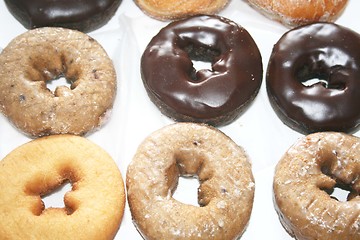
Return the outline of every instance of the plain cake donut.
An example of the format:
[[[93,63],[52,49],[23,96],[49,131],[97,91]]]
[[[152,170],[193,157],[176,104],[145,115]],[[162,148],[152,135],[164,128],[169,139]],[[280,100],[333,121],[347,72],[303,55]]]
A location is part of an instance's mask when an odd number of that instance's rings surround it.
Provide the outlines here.
[[[177,121],[206,123],[215,126],[225,125],[235,120],[250,104],[257,94],[260,88],[263,74],[261,54],[255,42],[249,33],[242,27],[230,20],[219,16],[200,15],[173,22],[161,29],[157,35],[153,37],[144,51],[141,60],[141,73],[144,86],[151,100],[163,114]],[[211,63],[211,69],[195,69],[192,60]]]
[[[266,86],[271,105],[281,120],[287,125],[297,131],[305,134],[313,132],[326,131],[338,131],[350,133],[357,130],[360,124],[360,109],[358,105],[360,101],[360,35],[349,29],[333,23],[314,23],[292,29],[283,35],[275,45],[269,59],[266,77]]]
[[[196,15],[203,14],[215,14],[221,11],[229,2],[229,0],[188,0],[184,1],[168,0],[134,0],[137,6],[145,13],[151,17],[160,20],[176,20]]]
[[[123,214],[125,202],[125,195],[122,177],[120,172],[112,158],[101,148],[85,138],[72,135],[54,135],[36,139],[17,148],[8,154],[0,163],[0,187],[1,191],[0,200],[0,238],[4,240],[17,239],[78,239],[88,240],[113,239],[119,228]],[[67,180],[71,183],[73,189],[64,195],[64,208],[58,208],[50,207],[45,209],[41,197],[57,188]]]
[[[78,31],[61,28],[38,28],[26,32],[13,39],[0,54],[0,110],[17,128],[31,136],[36,137],[45,135],[70,133],[71,134],[82,135],[95,130],[107,120],[110,114],[116,94],[116,73],[112,62],[103,48],[96,40],[85,34]],[[58,86],[53,92],[46,87],[47,82],[54,80],[64,76],[71,86]]]
[[[321,21],[324,22],[330,22],[335,21],[342,12],[346,5],[348,0],[290,0],[248,0],[248,2],[262,13],[270,18],[278,21],[282,23],[287,26],[292,27]]]
[[[132,161],[128,167],[126,180],[129,206],[135,225],[145,239],[236,239],[241,236],[249,220],[253,204],[254,190],[254,181],[249,160],[242,149],[217,129],[196,123],[177,123],[165,127],[155,132],[145,139],[138,149]],[[198,191],[198,202],[200,206],[195,206],[179,202],[172,197],[177,185],[179,176],[197,176],[200,184]]]
[[[323,132],[311,134],[302,138],[287,151],[276,167],[274,179],[274,186],[275,205],[281,222],[287,231],[298,240],[307,240],[314,239],[329,240],[360,240],[360,140],[356,137],[342,133],[330,132]],[[347,201],[340,201],[328,194],[334,189],[335,186],[349,191],[349,193]]]
[[[41,27],[61,27],[79,30],[79,31],[86,32],[92,31],[103,26],[113,17],[121,2],[121,0],[78,0],[74,1],[60,0],[30,0],[32,1],[24,0],[4,0],[9,10],[13,15],[25,28],[30,29]]]

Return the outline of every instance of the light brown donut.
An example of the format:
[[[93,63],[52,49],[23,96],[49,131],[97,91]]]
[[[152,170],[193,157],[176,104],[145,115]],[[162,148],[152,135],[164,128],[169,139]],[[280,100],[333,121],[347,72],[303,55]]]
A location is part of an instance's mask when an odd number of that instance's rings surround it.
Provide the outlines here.
[[[112,62],[103,48],[91,37],[78,31],[59,28],[38,28],[20,35],[10,42],[0,55],[0,110],[17,128],[30,135],[35,137],[52,134],[62,134],[67,133],[82,135],[93,130],[102,124],[113,104],[116,92],[116,76]],[[63,75],[71,82],[71,87],[60,86],[53,92],[46,88],[46,83]]]
[[[141,10],[149,16],[159,20],[174,20],[196,15],[201,14],[213,14],[217,13],[223,9],[229,2],[229,0],[189,0],[185,1],[167,0],[133,0]]]
[[[4,240],[25,239],[82,239],[86,240],[113,239],[119,227],[123,214],[125,199],[124,186],[120,172],[112,158],[101,148],[88,140],[79,136],[65,135],[55,135],[34,140],[19,147],[6,156],[0,163],[0,239]],[[72,185],[72,190],[66,193],[64,197],[65,208],[45,208],[40,196],[54,189],[68,179]]]
[[[248,0],[249,3],[265,15],[270,18],[278,21],[282,23],[287,26],[292,27],[320,21],[329,22],[335,21],[336,19],[341,13],[349,0],[290,0]]]
[[[242,234],[249,220],[253,204],[254,190],[254,181],[251,169],[251,165],[243,150],[228,137],[214,128],[194,123],[176,123],[153,133],[140,145],[127,171],[127,188],[129,205],[134,222],[139,231],[145,239],[235,239]],[[201,184],[198,190],[198,199],[199,207],[179,202],[172,197],[177,185],[179,175],[186,176],[196,176]]]
[[[322,132],[309,135],[301,139],[289,149],[277,165],[274,178],[274,189],[275,205],[281,222],[287,231],[298,240],[360,240],[360,140],[356,137],[342,133],[328,132]],[[343,202],[333,198],[326,192],[338,186],[348,187],[351,191],[348,197],[348,201]]]

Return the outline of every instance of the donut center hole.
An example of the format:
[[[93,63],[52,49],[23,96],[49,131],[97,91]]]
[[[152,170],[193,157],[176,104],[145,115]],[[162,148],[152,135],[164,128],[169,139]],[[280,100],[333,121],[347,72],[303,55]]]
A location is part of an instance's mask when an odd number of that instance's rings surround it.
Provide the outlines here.
[[[72,89],[72,81],[68,79],[63,75],[61,75],[53,79],[46,81],[46,85],[47,89],[49,89],[52,93],[56,93],[55,92],[58,87],[66,87],[70,89]]]
[[[72,185],[69,180],[65,180],[61,185],[54,189],[53,189],[46,193],[41,195],[41,199],[44,205],[44,212],[46,209],[57,208],[63,209],[65,210],[67,215],[71,215],[73,211],[73,209],[69,208],[64,202],[64,198],[66,193],[71,191],[72,189]]]
[[[178,201],[187,204],[195,206],[199,206],[198,201],[198,189],[200,185],[198,178],[195,176],[180,176],[178,180],[178,184],[172,197]]]
[[[350,184],[343,183],[341,180],[337,179],[331,174],[328,166],[323,166],[321,169],[322,173],[332,178],[336,181],[335,185],[332,187],[327,188],[325,187],[320,189],[326,192],[330,197],[331,198],[341,202],[345,202],[350,200],[359,195],[352,187]]]
[[[343,184],[336,184],[333,188],[327,189],[321,189],[324,191],[332,198],[336,200],[341,202],[345,202],[348,201],[352,194],[352,190],[351,187],[348,186]]]
[[[206,46],[197,46],[194,44],[188,44],[187,46],[182,49],[188,54],[188,55],[191,61],[192,61],[193,67],[192,71],[190,75],[191,79],[196,82],[202,80],[200,79],[200,75],[199,73],[206,71],[212,71],[212,67],[216,57],[220,56],[220,51],[217,50]]]
[[[343,71],[341,66],[334,66],[330,68],[317,66],[318,67],[310,66],[305,64],[305,65],[301,67],[297,73],[297,78],[302,85],[306,87],[321,86],[327,89],[340,90],[344,90],[346,86],[345,83],[346,73]]]

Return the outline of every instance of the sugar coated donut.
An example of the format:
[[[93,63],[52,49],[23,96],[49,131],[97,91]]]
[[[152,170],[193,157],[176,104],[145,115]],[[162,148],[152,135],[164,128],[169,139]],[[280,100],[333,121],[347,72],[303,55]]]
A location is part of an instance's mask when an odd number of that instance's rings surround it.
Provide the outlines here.
[[[302,138],[286,152],[276,167],[274,179],[274,187],[275,205],[281,222],[288,232],[298,240],[356,240],[360,239],[360,139],[356,137],[342,133],[330,132],[323,132],[321,133],[314,133]],[[350,192],[347,201],[341,201],[327,194],[336,187],[340,187],[346,189]]]
[[[121,0],[78,0],[74,1],[60,0],[30,0],[32,1],[24,0],[4,0],[9,10],[13,15],[25,28],[30,29],[41,27],[61,27],[79,30],[79,31],[88,32],[97,29],[104,25],[113,17],[121,2]]]
[[[171,23],[161,30],[150,42],[144,52],[141,61],[141,72],[144,85],[150,98],[163,114],[178,121],[186,121],[206,123],[217,126],[227,124],[234,120],[252,101],[258,93],[262,80],[262,61],[258,47],[248,32],[237,24],[225,18],[217,16],[200,15],[177,21]],[[196,71],[191,60],[195,60],[212,63],[212,69],[203,69]]]
[[[1,191],[0,200],[0,238],[4,240],[17,239],[81,239],[88,240],[113,239],[121,223],[125,202],[125,195],[122,177],[116,164],[113,160],[102,148],[82,137],[71,135],[57,135],[36,139],[19,147],[6,156],[0,163],[0,187]],[[53,207],[45,208],[41,196],[50,192],[66,181],[70,181],[73,189],[64,195],[64,208]]]
[[[159,20],[176,20],[200,14],[214,14],[220,11],[228,4],[229,0],[189,0],[185,1],[167,0],[133,0],[137,5],[143,12],[152,17]]]
[[[224,134],[214,128],[194,123],[177,123],[165,127],[151,134],[139,147],[132,161],[128,167],[126,180],[129,206],[136,226],[145,239],[237,239],[243,232],[249,220],[253,204],[254,190],[254,181],[249,161],[243,150]],[[195,206],[179,202],[172,197],[177,185],[179,176],[197,176],[200,183],[198,191],[198,202],[200,206]]]
[[[108,117],[114,101],[116,92],[116,74],[111,60],[101,46],[92,38],[78,31],[59,28],[38,28],[27,32],[15,38],[0,54],[0,112],[7,116],[14,125],[24,132],[35,137],[44,135],[69,133],[81,135],[94,130],[104,122]],[[60,86],[53,92],[46,87],[47,82],[54,80],[63,76],[71,83],[71,87]]]
[[[290,27],[302,25],[320,21],[325,22],[330,22],[335,21],[342,12],[346,5],[349,0],[290,0],[248,0],[249,3],[265,15],[272,19],[279,21],[285,25]]]
[[[358,105],[360,101],[360,35],[348,29],[332,23],[315,23],[296,28],[285,33],[276,44],[270,57],[266,76],[267,91],[273,108],[284,123],[302,133],[308,133],[320,131],[341,131],[349,133],[356,130],[360,124],[360,109]]]

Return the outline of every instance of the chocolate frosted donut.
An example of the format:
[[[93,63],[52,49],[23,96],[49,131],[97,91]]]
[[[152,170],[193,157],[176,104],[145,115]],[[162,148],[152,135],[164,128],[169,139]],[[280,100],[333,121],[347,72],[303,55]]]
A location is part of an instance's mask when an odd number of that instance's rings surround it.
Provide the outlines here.
[[[162,113],[178,121],[190,121],[207,123],[213,125],[221,125],[226,124],[235,119],[240,113],[255,97],[260,87],[262,79],[262,65],[261,56],[256,44],[247,31],[230,20],[216,16],[201,15],[171,23],[160,31],[149,43],[143,54],[141,62],[141,70],[143,82],[150,98],[159,108]],[[213,69],[203,69],[198,71],[194,69],[192,60],[211,62]]]
[[[360,101],[360,35],[348,29],[332,23],[316,23],[291,30],[285,34],[274,47],[270,59],[267,74],[267,89],[270,100],[275,111],[285,124],[302,133],[308,133],[320,131],[337,131],[350,132],[356,130],[360,123],[360,109],[358,105]]]
[[[58,1],[50,0],[5,0],[9,10],[14,16],[25,28],[30,29],[49,26],[69,28],[87,32],[97,29],[107,23],[115,13],[121,2],[121,0],[79,0],[75,1],[57,0]]]

